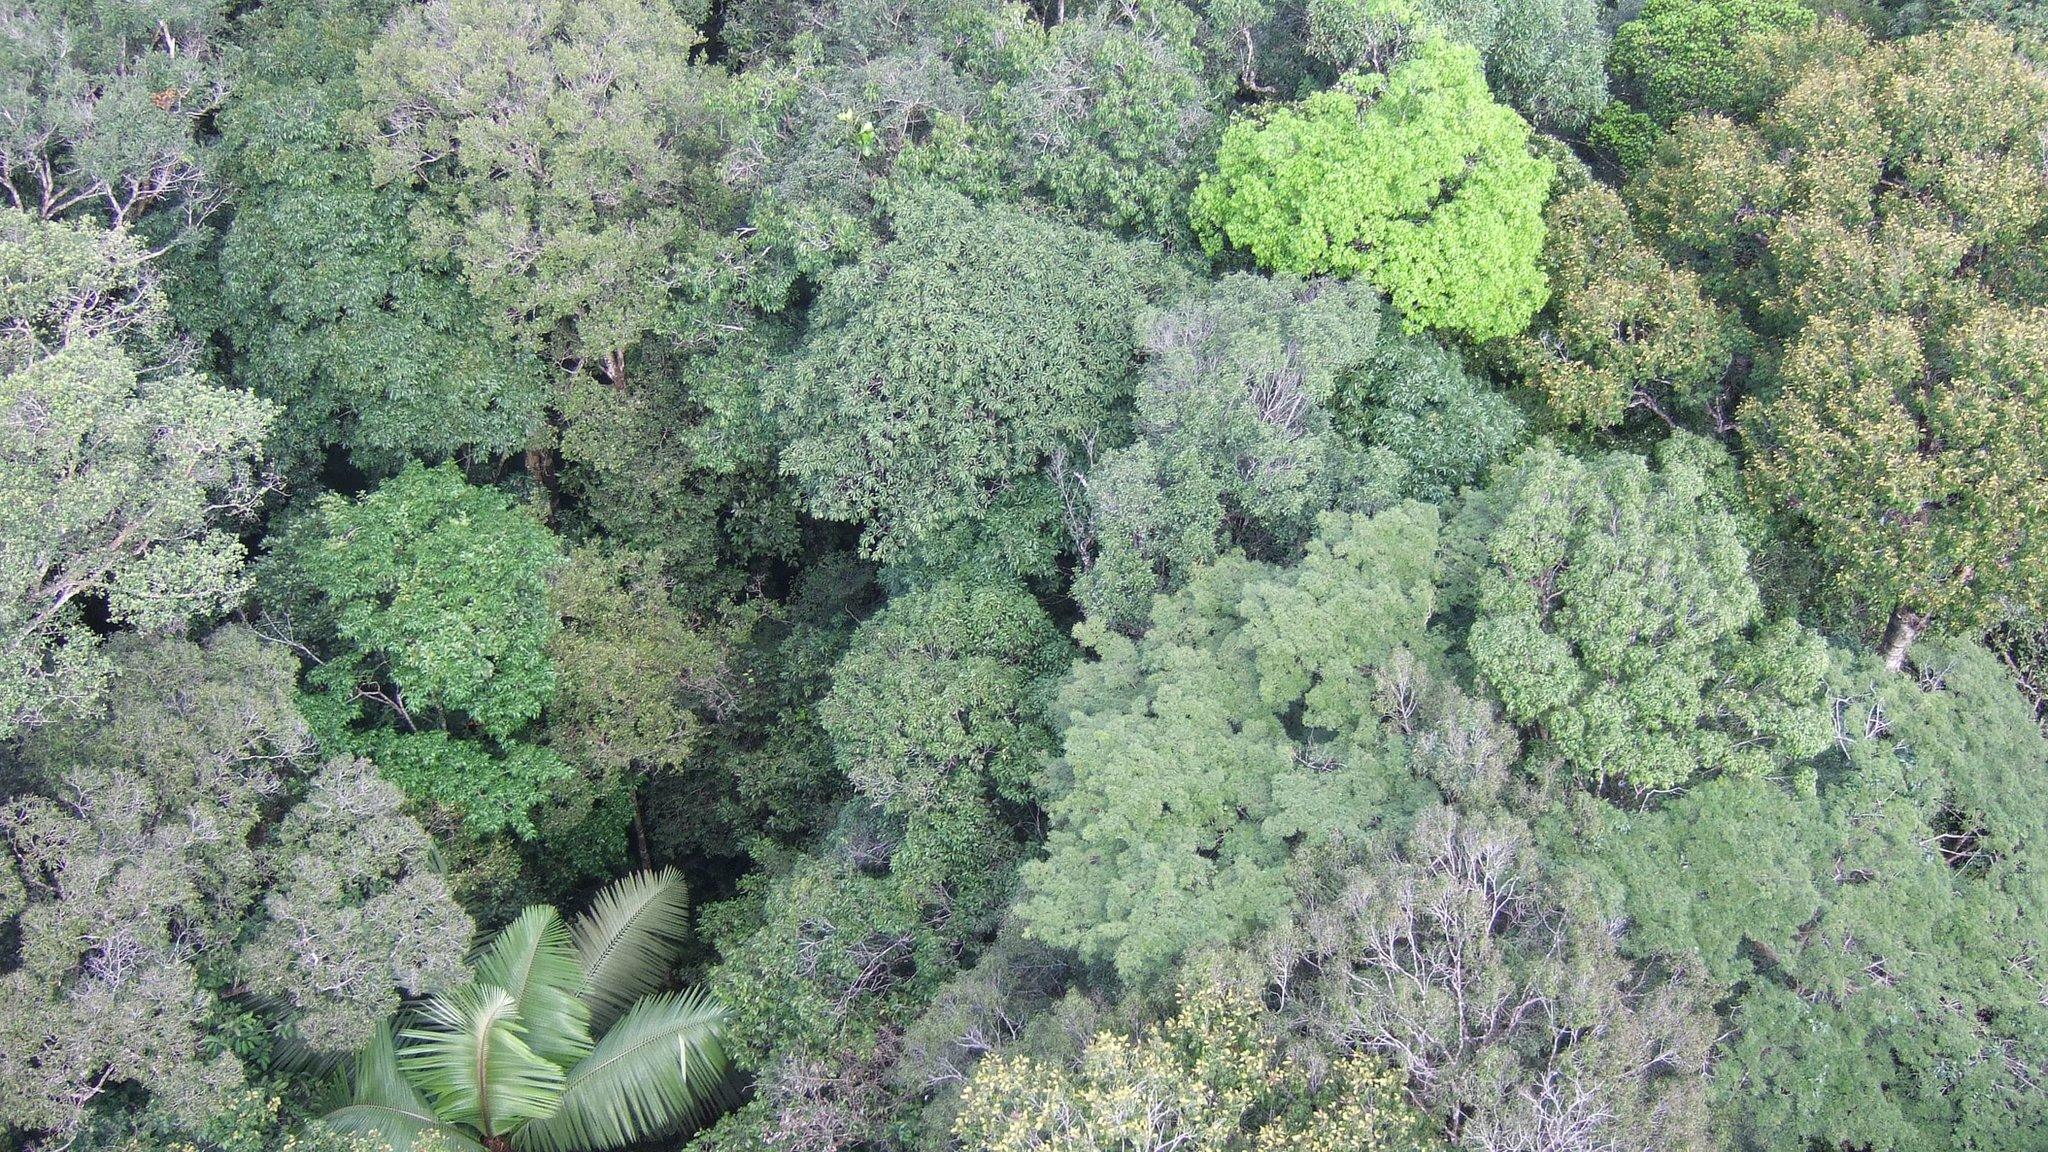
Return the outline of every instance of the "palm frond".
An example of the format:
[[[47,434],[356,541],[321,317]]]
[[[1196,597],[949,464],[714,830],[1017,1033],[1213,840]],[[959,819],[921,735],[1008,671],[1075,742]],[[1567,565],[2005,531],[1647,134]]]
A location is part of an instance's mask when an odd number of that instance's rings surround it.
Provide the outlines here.
[[[571,928],[586,976],[584,999],[591,1009],[592,1027],[601,1029],[640,997],[663,986],[688,931],[686,886],[678,874],[666,868],[656,872],[642,872],[618,880],[599,893]]]
[[[499,932],[475,963],[475,983],[505,989],[515,999],[526,1043],[538,1054],[565,1069],[573,1065],[591,1050],[590,1012],[579,996],[586,977],[569,931],[554,908],[536,904]]]
[[[425,1021],[401,1034],[408,1044],[399,1057],[399,1068],[431,1099],[434,1110],[444,1122],[469,1125],[487,1136],[502,1136],[526,1121],[551,1114],[558,1105],[565,1075],[559,1066],[534,1052],[524,1038],[525,1031],[513,994],[500,987],[470,984],[430,999],[420,1012]]]
[[[561,1105],[553,1115],[527,1124],[512,1136],[514,1146],[526,1152],[571,1152],[624,1146],[704,1118],[727,1069],[725,1008],[699,990],[648,996],[635,1004],[569,1074],[561,1095]]]
[[[463,1152],[483,1152],[482,1146],[442,1122],[425,1097],[400,1071],[391,1025],[382,1024],[359,1056],[351,1075],[349,1101],[322,1117],[323,1125],[340,1132],[367,1136],[397,1152],[409,1152],[417,1145],[431,1145],[432,1138],[438,1137],[441,1147]]]

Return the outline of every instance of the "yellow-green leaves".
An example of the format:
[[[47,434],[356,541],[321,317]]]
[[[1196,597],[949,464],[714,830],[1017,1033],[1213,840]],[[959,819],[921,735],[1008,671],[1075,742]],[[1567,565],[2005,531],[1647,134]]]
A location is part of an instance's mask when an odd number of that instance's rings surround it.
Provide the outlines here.
[[[1363,276],[1389,295],[1411,327],[1443,329],[1483,340],[1521,332],[1547,297],[1538,261],[1545,231],[1540,214],[1554,175],[1553,165],[1529,152],[1529,128],[1519,115],[1493,101],[1473,50],[1433,39],[1387,74],[1353,74],[1336,88],[1237,123],[1226,132],[1216,171],[1197,189],[1191,208],[1193,223],[1213,256],[1231,245],[1246,250],[1262,266],[1275,271]]]
[[[1183,996],[1179,1013],[1137,1038],[1106,1032],[1094,1036],[1070,1068],[1024,1056],[994,1056],[979,1065],[964,1091],[953,1135],[975,1152],[1113,1152],[1185,1149],[1189,1152],[1430,1152],[1443,1144],[1427,1116],[1408,1101],[1404,1076],[1374,1058],[1344,1056],[1313,1076],[1268,1028],[1257,998],[1245,992],[1204,989]]]

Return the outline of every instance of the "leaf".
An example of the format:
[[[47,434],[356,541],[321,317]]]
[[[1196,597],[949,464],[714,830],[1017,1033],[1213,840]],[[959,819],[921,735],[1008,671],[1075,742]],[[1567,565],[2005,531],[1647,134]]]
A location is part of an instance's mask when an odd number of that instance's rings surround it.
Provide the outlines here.
[[[552,1116],[527,1124],[512,1136],[515,1147],[533,1152],[571,1152],[628,1145],[674,1129],[706,1112],[726,1075],[725,1008],[700,990],[649,996],[632,1006],[582,1063],[571,1070],[560,1096],[561,1105]]]
[[[443,1122],[470,1125],[488,1136],[502,1136],[524,1122],[553,1113],[559,1102],[564,1070],[529,1047],[514,996],[503,988],[470,984],[431,999],[421,1011],[428,1024],[405,1030],[403,1038],[411,1042],[398,1058],[405,1075],[428,1094]]]
[[[526,1032],[526,1043],[538,1054],[566,1070],[591,1050],[590,1012],[578,995],[587,979],[569,931],[554,908],[535,904],[499,932],[475,966],[475,983],[504,989],[512,995]]]
[[[326,1114],[320,1122],[335,1131],[372,1137],[395,1152],[409,1152],[417,1144],[433,1147],[421,1137],[438,1137],[443,1147],[463,1152],[482,1152],[482,1146],[444,1124],[418,1089],[401,1073],[391,1025],[382,1023],[359,1057],[352,1075],[349,1103]]]
[[[589,1005],[592,1027],[602,1029],[638,998],[657,989],[666,981],[678,950],[687,935],[687,890],[681,878],[670,868],[623,877],[598,894],[571,928],[586,978],[582,999]]]

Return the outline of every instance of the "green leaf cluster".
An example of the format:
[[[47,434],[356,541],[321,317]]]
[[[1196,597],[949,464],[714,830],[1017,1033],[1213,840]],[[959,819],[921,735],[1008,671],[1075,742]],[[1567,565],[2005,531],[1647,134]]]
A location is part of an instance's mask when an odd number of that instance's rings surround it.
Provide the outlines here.
[[[1654,472],[1643,458],[1619,453],[1584,459],[1539,446],[1509,465],[1462,512],[1453,530],[1470,559],[1474,618],[1467,643],[1474,666],[1516,721],[1537,727],[1576,774],[1653,790],[1673,789],[1704,773],[1764,775],[1817,752],[1827,738],[1826,714],[1817,698],[1825,664],[1824,642],[1792,620],[1767,621],[1737,525],[1697,464],[1674,457]]]
[[[1438,329],[1481,340],[1519,333],[1545,301],[1546,290],[1537,261],[1543,242],[1541,211],[1554,176],[1553,165],[1529,152],[1529,127],[1516,113],[1492,100],[1473,49],[1432,38],[1385,74],[1353,73],[1337,86],[1290,105],[1274,106],[1232,125],[1225,135],[1214,172],[1197,188],[1190,210],[1196,230],[1213,256],[1233,245],[1273,272],[1361,276],[1386,292],[1410,327]]]

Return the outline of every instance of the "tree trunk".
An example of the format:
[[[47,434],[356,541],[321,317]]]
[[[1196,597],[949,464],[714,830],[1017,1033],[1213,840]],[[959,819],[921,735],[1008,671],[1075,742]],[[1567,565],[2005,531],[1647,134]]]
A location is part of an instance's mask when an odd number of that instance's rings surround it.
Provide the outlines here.
[[[1886,668],[1894,673],[1903,669],[1911,645],[1925,626],[1925,618],[1907,611],[1901,605],[1892,612],[1879,647],[1879,654]]]
[[[636,786],[632,792],[632,829],[641,869],[652,872],[653,864],[648,843],[640,788]]]
[[[552,522],[555,507],[555,474],[553,449],[543,444],[530,444],[524,451],[524,467],[544,503],[544,518]]]

